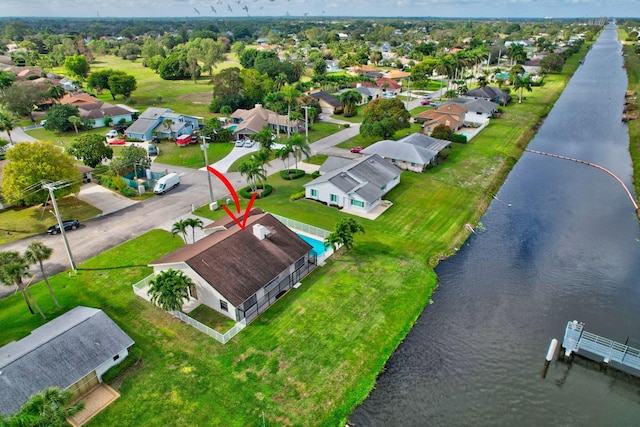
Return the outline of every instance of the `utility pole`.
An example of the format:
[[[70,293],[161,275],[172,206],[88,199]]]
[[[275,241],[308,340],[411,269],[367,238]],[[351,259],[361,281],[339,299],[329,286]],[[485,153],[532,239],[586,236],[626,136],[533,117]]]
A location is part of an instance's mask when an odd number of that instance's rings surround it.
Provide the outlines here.
[[[301,109],[302,107],[305,111],[305,132],[306,142],[307,146],[309,144],[308,129],[309,125],[308,118],[308,110],[313,107],[309,106],[302,106]]]
[[[43,188],[48,189],[51,198],[54,209],[55,215],[59,225],[61,233],[70,263],[71,268],[75,273],[76,269],[75,264],[66,235],[62,220],[60,215],[55,197],[54,190],[57,188],[53,187],[57,184],[61,184],[61,182],[57,182],[55,183],[47,184],[43,184]],[[61,188],[67,186],[68,184],[62,186],[58,188]]]
[[[205,163],[205,168],[209,165],[208,158],[208,154],[207,150],[208,148],[208,144],[205,139],[211,139],[203,135],[201,135],[202,141],[202,143],[200,147],[204,153]],[[211,175],[212,174],[207,171],[207,176],[208,184],[210,199],[210,203],[214,202],[212,186],[211,179]]]

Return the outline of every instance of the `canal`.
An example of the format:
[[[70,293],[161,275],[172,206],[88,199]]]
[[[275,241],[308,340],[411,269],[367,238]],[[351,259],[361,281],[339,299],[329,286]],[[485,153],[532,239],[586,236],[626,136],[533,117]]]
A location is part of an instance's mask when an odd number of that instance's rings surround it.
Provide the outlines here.
[[[370,396],[351,414],[350,423],[355,426],[451,426],[484,425],[567,426],[640,425],[640,386],[631,378],[598,371],[595,364],[552,362],[545,380],[540,375],[550,338],[561,339],[567,321],[575,319],[586,323],[586,330],[640,348],[640,227],[631,202],[619,184],[608,174],[586,165],[525,152],[481,220],[482,224],[455,256],[441,263],[436,270],[442,285],[405,340],[393,354]],[[609,169],[631,187],[632,164],[628,151],[628,128],[620,121],[627,80],[615,26],[610,23],[596,41],[528,148],[588,161]]]

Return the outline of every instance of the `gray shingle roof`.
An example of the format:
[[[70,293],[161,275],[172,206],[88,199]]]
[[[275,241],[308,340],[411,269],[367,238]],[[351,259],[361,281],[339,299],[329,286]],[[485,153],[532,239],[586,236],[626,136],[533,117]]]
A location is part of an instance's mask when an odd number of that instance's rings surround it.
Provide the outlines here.
[[[31,395],[50,386],[57,386],[64,389],[69,387],[104,363],[113,359],[118,353],[134,344],[133,340],[125,333],[100,309],[79,306],[38,328],[25,338],[10,343],[0,348],[0,413],[9,414],[16,412]]]
[[[419,133],[413,133],[397,141],[385,140],[375,143],[363,150],[364,154],[376,154],[384,158],[399,160],[422,165],[429,164],[437,155],[443,149],[450,145],[450,141],[441,140]]]
[[[487,113],[492,113],[496,111],[499,105],[495,103],[483,98],[478,99],[466,98],[457,98],[450,101],[450,102],[464,105],[468,111],[475,112]]]

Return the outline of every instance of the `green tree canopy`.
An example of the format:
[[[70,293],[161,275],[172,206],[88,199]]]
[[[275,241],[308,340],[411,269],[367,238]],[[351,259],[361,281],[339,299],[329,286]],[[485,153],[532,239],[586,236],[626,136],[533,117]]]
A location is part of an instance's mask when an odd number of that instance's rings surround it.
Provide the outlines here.
[[[148,293],[151,297],[151,301],[168,311],[180,311],[185,300],[189,299],[189,287],[194,285],[191,279],[181,271],[170,269],[157,275],[150,283],[150,288]]]
[[[41,188],[41,183],[48,182],[64,181],[71,185],[55,190],[56,197],[62,197],[68,194],[77,193],[83,177],[75,164],[74,158],[49,142],[34,142],[32,143],[19,143],[7,152],[6,157],[9,161],[4,170],[2,185],[2,193],[9,202],[28,206],[45,202],[48,198],[48,191]]]
[[[105,160],[113,158],[113,149],[106,144],[103,136],[96,134],[83,134],[72,143],[70,148],[67,150],[69,154],[84,162],[85,165],[94,168],[100,164]]]
[[[4,420],[0,419],[0,425],[10,427],[68,427],[67,418],[74,416],[84,407],[84,403],[80,401],[71,404],[73,397],[73,392],[68,389],[63,389],[56,387],[51,387],[33,395],[20,409],[17,413]]]
[[[0,131],[6,132],[8,136],[10,144],[13,145],[13,142],[11,134],[12,130],[17,126],[17,120],[6,113],[0,112]]]
[[[402,101],[398,99],[379,99],[370,102],[364,110],[364,119],[360,129],[360,134],[366,137],[371,136],[375,136],[387,139],[391,138],[397,130],[409,127],[410,113],[406,110]]]
[[[33,122],[33,107],[47,97],[47,90],[39,87],[35,87],[27,82],[18,82],[6,88],[0,92],[0,99],[8,111],[12,112],[17,116],[29,116]]]
[[[84,79],[88,76],[90,68],[87,60],[84,55],[80,54],[81,55],[75,55],[69,56],[65,59],[64,66],[68,73],[72,75],[81,79]]]
[[[79,111],[78,107],[70,104],[54,104],[48,109],[46,116],[46,122],[44,126],[45,129],[50,131],[67,132],[74,129],[74,124],[68,120],[70,117],[75,116],[79,117]]]
[[[126,145],[121,151],[119,157],[114,157],[110,164],[110,169],[114,174],[122,176],[138,170],[146,169],[150,167],[150,159],[147,152],[144,148],[134,145]]]
[[[324,243],[326,247],[331,247],[336,251],[340,246],[344,246],[346,250],[352,249],[354,242],[354,235],[357,233],[365,233],[364,227],[352,218],[343,218],[337,223],[334,231],[328,235]]]
[[[453,133],[452,129],[448,126],[444,124],[440,124],[435,127],[432,132],[430,136],[434,138],[445,140],[451,140],[451,137]]]
[[[131,93],[137,89],[137,84],[136,80],[134,76],[123,73],[115,73],[110,76],[108,80],[109,88],[113,99],[115,99],[116,95],[123,95],[126,100],[131,96]]]

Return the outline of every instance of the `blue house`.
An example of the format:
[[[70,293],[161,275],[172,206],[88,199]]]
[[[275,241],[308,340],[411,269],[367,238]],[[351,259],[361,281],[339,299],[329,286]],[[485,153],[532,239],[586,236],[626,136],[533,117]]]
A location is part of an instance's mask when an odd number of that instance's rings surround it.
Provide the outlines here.
[[[131,138],[139,139],[143,141],[148,141],[152,139],[154,134],[158,134],[162,137],[169,138],[176,138],[181,135],[190,134],[199,129],[199,125],[204,122],[202,117],[190,116],[182,114],[178,114],[169,109],[151,107],[144,111],[133,124],[125,130],[125,135]],[[170,125],[166,119],[171,121]]]

